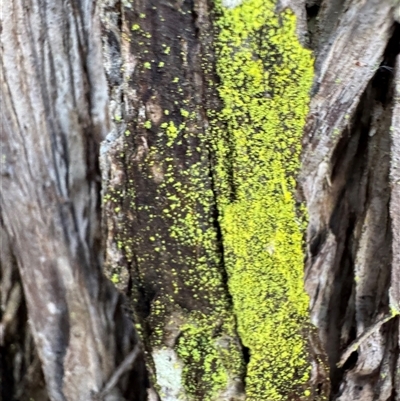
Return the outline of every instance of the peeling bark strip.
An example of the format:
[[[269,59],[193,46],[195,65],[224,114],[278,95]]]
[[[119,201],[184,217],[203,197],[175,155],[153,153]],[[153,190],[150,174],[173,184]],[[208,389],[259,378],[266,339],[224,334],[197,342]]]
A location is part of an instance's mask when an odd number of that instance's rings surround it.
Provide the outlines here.
[[[311,299],[311,319],[318,328],[322,344],[327,354],[330,368],[331,398],[335,400],[391,401],[400,399],[398,374],[399,358],[399,319],[391,314],[396,299],[398,254],[395,206],[396,188],[389,180],[389,171],[395,174],[396,141],[395,130],[390,128],[397,119],[395,112],[394,79],[395,60],[400,51],[400,30],[394,19],[397,2],[372,0],[367,2],[350,1],[345,3],[329,1],[317,2],[311,39],[317,55],[315,84],[303,144],[303,164],[300,180],[306,200],[310,222],[307,237],[308,249],[305,284]],[[320,369],[321,378],[328,373]],[[389,211],[390,201],[392,210],[392,222]]]
[[[18,266],[27,302],[30,324],[43,369],[50,398],[55,401],[90,401],[102,388],[118,365],[133,348],[136,340],[132,325],[123,315],[119,296],[102,275],[102,253],[99,234],[99,182],[98,147],[108,128],[106,83],[103,71],[97,14],[93,1],[24,1],[16,0],[3,3],[1,44],[3,52],[1,62],[1,84],[2,142],[0,214]],[[127,388],[128,376],[108,393],[114,399],[142,400],[145,390],[142,386],[143,365],[139,362]]]

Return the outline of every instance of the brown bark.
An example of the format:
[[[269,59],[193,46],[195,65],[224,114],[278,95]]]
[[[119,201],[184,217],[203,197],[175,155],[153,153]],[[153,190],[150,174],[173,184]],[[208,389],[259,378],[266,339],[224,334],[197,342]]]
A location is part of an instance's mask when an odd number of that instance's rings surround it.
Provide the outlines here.
[[[106,68],[110,89],[113,132],[102,145],[102,158],[105,199],[104,208],[107,244],[106,272],[111,279],[115,278],[116,286],[131,299],[132,314],[140,330],[146,349],[148,366],[154,383],[165,397],[202,400],[209,398],[214,386],[206,369],[207,360],[211,362],[214,370],[220,369],[223,349],[218,344],[223,342],[236,358],[236,365],[225,369],[229,379],[226,388],[221,389],[220,400],[238,400],[243,398],[243,379],[244,373],[240,342],[233,326],[233,314],[225,278],[211,171],[210,141],[207,137],[208,120],[207,111],[211,109],[210,102],[217,102],[215,92],[211,98],[206,78],[216,79],[212,72],[211,25],[209,6],[206,1],[184,2],[167,2],[136,0],[121,9],[118,1],[105,2],[103,16]],[[181,377],[178,354],[180,345],[190,340],[198,343],[199,361],[185,361],[194,389],[185,389],[177,377]],[[189,338],[187,325],[201,328],[198,337]]]

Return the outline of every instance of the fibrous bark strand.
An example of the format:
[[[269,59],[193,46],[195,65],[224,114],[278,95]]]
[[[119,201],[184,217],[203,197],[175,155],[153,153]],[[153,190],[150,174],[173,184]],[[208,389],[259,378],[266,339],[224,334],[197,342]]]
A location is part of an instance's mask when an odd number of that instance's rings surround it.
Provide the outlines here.
[[[1,218],[10,241],[20,274],[26,299],[32,333],[42,365],[48,392],[51,400],[90,400],[103,386],[125,355],[130,352],[137,341],[133,327],[122,311],[120,297],[102,275],[102,251],[99,231],[100,221],[98,147],[108,130],[106,82],[103,71],[97,10],[93,1],[32,1],[28,4],[19,0],[3,4],[1,41],[3,52],[1,62],[2,163],[1,167],[2,189],[0,198]],[[129,384],[137,387],[134,393],[127,391],[128,375],[121,380],[110,395],[116,399],[141,400],[146,390],[142,388],[143,364],[139,362]]]

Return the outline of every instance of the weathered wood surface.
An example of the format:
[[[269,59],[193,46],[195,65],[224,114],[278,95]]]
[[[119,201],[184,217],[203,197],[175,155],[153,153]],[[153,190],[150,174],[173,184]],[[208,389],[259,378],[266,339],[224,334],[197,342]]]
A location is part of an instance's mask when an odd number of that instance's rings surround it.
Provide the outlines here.
[[[390,210],[391,214],[393,239],[392,248],[393,256],[390,293],[389,297],[392,313],[400,314],[400,55],[398,55],[394,72],[395,86],[394,102],[391,131],[391,170],[390,174],[391,192]],[[398,357],[395,369],[394,385],[397,390],[397,399],[400,399],[400,357]],[[397,349],[398,353],[400,349],[400,334],[398,335]],[[398,333],[400,333],[400,319],[398,319]],[[398,20],[400,23],[400,9]]]
[[[311,300],[311,319],[316,326],[328,357],[332,390],[331,398],[342,401],[359,400],[367,401],[400,399],[396,366],[399,362],[399,346],[398,317],[386,318],[395,305],[398,285],[397,212],[395,179],[389,180],[390,168],[393,178],[396,173],[397,135],[398,118],[396,114],[394,88],[394,69],[396,56],[399,52],[400,34],[399,26],[395,24],[396,4],[390,1],[347,2],[337,1],[322,1],[312,23],[311,43],[316,53],[316,72],[314,88],[303,143],[303,165],[300,181],[310,218],[307,239],[308,251],[305,276],[305,285]],[[389,209],[390,201],[392,206],[392,222]],[[391,280],[392,285],[390,302],[389,291]]]
[[[1,150],[1,184],[0,209],[2,223],[18,267],[27,303],[30,326],[42,365],[49,395],[52,400],[90,401],[101,391],[116,368],[131,351],[137,341],[133,327],[122,311],[120,296],[102,274],[102,250],[100,232],[100,174],[98,160],[100,142],[108,132],[107,90],[102,60],[98,12],[93,1],[34,1],[27,2],[16,0],[2,4],[1,111],[2,115]],[[109,400],[125,399],[142,400],[145,394],[142,365],[139,361],[134,376],[124,378],[103,398]]]

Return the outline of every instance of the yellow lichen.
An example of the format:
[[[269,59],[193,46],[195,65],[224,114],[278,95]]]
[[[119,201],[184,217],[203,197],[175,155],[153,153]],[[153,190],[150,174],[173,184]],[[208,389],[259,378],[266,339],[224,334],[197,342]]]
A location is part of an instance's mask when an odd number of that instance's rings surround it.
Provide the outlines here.
[[[219,399],[219,395],[228,387],[230,380],[240,380],[243,369],[243,363],[238,345],[234,341],[232,337],[217,337],[213,332],[217,329],[225,333],[234,333],[235,324],[234,319],[232,314],[228,314],[221,308],[218,313],[208,316],[195,313],[190,316],[187,323],[181,327],[183,334],[179,340],[177,349],[179,357],[184,361],[184,366],[185,388],[190,396],[197,400],[196,394],[201,390],[206,394],[202,401],[212,401]]]
[[[198,113],[192,110],[193,105],[182,107],[180,102],[176,108],[164,114],[161,121],[151,126],[153,130],[159,129],[156,139],[149,149],[140,167],[150,182],[155,182],[152,197],[145,202],[136,202],[140,194],[134,193],[132,197],[132,208],[144,219],[139,234],[126,238],[134,243],[133,248],[140,249],[142,253],[135,255],[139,274],[148,274],[145,269],[151,266],[152,282],[159,286],[157,298],[152,301],[151,312],[147,320],[152,330],[149,342],[153,348],[163,348],[167,342],[169,321],[179,312],[180,320],[173,323],[180,334],[174,349],[183,364],[182,384],[190,400],[214,401],[234,383],[241,380],[244,374],[244,365],[241,354],[241,348],[235,328],[235,322],[225,284],[218,234],[214,218],[216,209],[214,193],[211,184],[210,173],[209,136],[195,126]],[[162,178],[158,179],[155,174],[155,165],[162,174]]]
[[[309,377],[304,330],[307,325],[308,300],[303,288],[303,259],[302,240],[304,225],[298,216],[293,195],[295,188],[295,177],[298,171],[302,132],[307,110],[313,71],[311,54],[298,43],[295,32],[296,18],[288,11],[278,17],[274,12],[275,2],[271,0],[246,0],[234,8],[224,8],[218,1],[217,72],[221,81],[218,89],[224,108],[218,113],[211,113],[214,123],[214,147],[216,155],[215,171],[226,267],[240,335],[244,345],[249,348],[250,358],[247,370],[246,389],[247,401],[284,401],[296,396],[306,397],[305,387]]]

